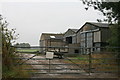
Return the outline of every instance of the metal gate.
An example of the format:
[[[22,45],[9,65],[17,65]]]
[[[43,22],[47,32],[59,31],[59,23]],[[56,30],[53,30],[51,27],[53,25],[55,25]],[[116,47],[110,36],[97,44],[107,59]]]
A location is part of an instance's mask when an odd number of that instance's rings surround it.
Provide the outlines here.
[[[19,62],[14,65],[31,65],[32,67],[33,68],[29,68],[25,67],[23,70],[31,71],[30,72],[30,74],[81,74],[85,75],[84,74],[88,76],[92,76],[93,74],[100,73],[105,73],[114,74],[119,76],[120,70],[119,64],[120,58],[117,58],[117,55],[119,55],[119,52],[108,52],[107,49],[105,48],[106,51],[104,51],[97,53],[93,51],[95,47],[89,48],[84,48],[89,52],[85,54],[78,53],[80,54],[70,54],[67,52],[62,52],[61,49],[65,49],[63,50],[70,49],[76,49],[82,50],[83,48],[77,47],[42,47],[36,46],[28,48],[22,47],[16,47],[16,54],[22,54],[21,57],[13,58]],[[40,52],[41,48],[47,48],[48,50],[52,50],[47,52],[51,52],[55,54],[53,58],[46,58],[46,53],[45,51],[41,51]],[[54,49],[58,49],[58,52],[54,51],[53,50]],[[106,56],[108,55],[111,55],[111,57]],[[32,55],[28,57],[27,55]],[[103,56],[104,54],[104,57],[99,57],[102,56]],[[36,51],[34,50],[35,48],[36,50]]]

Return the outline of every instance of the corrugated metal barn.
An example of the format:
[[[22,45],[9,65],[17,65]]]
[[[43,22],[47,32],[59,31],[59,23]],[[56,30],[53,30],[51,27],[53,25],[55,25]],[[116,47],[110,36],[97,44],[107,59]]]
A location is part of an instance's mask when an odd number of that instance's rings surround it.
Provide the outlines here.
[[[70,50],[69,48],[68,53],[72,54],[77,53],[79,53],[79,48],[75,48],[75,47],[79,47],[79,44],[77,44],[77,40],[76,33],[78,30],[79,29],[68,29],[64,34],[64,40],[66,44],[65,46],[70,47]],[[73,48],[72,49],[72,47],[73,47]]]
[[[63,38],[63,34],[59,34],[47,33],[42,33],[41,37],[40,38],[40,46],[48,47],[52,46],[50,47],[60,47],[64,46]],[[45,48],[47,49],[43,48],[42,48],[42,50],[49,51],[53,50],[52,48],[50,49]],[[55,48],[54,50],[56,50]]]
[[[103,47],[107,45],[108,44],[107,41],[108,40],[110,36],[110,32],[109,25],[105,23],[100,23],[86,22],[77,32],[77,43],[80,44],[80,47],[85,48],[91,48],[91,51],[98,51],[98,52],[102,50],[100,47]],[[87,54],[87,50],[85,49],[81,49],[81,54]],[[94,47],[99,47],[97,48],[92,48]]]

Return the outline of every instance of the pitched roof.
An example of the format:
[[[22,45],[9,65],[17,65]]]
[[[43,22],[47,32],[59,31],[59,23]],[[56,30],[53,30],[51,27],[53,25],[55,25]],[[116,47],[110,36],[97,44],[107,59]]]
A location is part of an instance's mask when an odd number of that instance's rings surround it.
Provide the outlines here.
[[[51,33],[42,33],[41,36],[41,38],[44,37],[44,39],[62,39],[63,38],[63,34],[59,34]]]
[[[103,23],[91,22],[87,22],[76,32],[78,32],[87,24],[93,25],[93,26],[101,28],[109,28],[109,24],[107,23]]]
[[[79,29],[71,29],[72,31],[76,33],[78,30]]]
[[[109,27],[109,24],[107,23],[101,23],[91,22],[87,22],[85,23],[90,24],[95,25],[95,26],[104,28],[105,27]]]
[[[70,29],[70,28],[63,34],[65,34],[70,30],[74,32],[75,33],[80,29]]]

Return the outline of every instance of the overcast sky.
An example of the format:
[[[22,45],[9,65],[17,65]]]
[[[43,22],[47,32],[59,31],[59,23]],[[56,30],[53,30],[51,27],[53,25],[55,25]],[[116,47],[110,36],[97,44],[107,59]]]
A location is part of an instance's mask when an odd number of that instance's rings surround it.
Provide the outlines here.
[[[18,40],[16,41],[20,43],[23,42],[27,42],[31,44],[32,45],[39,45],[39,40],[42,32],[46,33],[44,32],[50,33],[48,32],[55,33],[61,33],[65,32],[69,28],[79,29],[85,22],[96,22],[96,19],[103,18],[102,14],[98,11],[96,11],[92,8],[91,8],[87,11],[84,9],[85,7],[80,0],[38,0],[40,1],[34,0],[23,0],[12,0],[11,2],[6,0],[0,4],[0,7],[2,4],[2,14],[6,19],[9,23],[9,28],[16,28],[17,33],[21,34],[20,35]],[[1,9],[0,11],[1,13]]]

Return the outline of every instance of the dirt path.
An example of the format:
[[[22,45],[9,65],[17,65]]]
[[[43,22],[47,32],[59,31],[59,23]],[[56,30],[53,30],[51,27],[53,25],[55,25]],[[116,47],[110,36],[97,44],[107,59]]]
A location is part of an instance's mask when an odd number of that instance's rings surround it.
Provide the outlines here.
[[[69,70],[72,69],[77,69],[80,67],[76,66],[64,65],[50,65],[50,69],[63,69],[61,70],[49,70],[51,71],[47,70],[37,70],[38,73],[48,73],[46,74],[35,74],[34,73],[33,78],[100,78],[98,77],[102,78],[106,78],[104,77],[110,78],[112,76],[113,79],[114,75],[108,74],[99,74],[101,73],[97,74],[93,74],[93,73],[89,76],[90,75],[83,70],[82,69],[78,70]],[[45,59],[45,58],[45,55],[40,55],[42,56],[35,56],[34,59],[39,59],[37,58],[46,60],[41,60],[29,60],[25,63],[36,64],[49,64],[49,59],[48,61],[47,59]],[[32,65],[33,69],[49,69],[49,65]],[[62,62],[62,59],[55,58],[57,59],[50,60],[50,61],[51,64],[66,64]],[[29,58],[35,55],[36,54],[21,54],[21,57],[28,58]],[[81,73],[79,74],[49,74],[49,72],[54,73]]]

